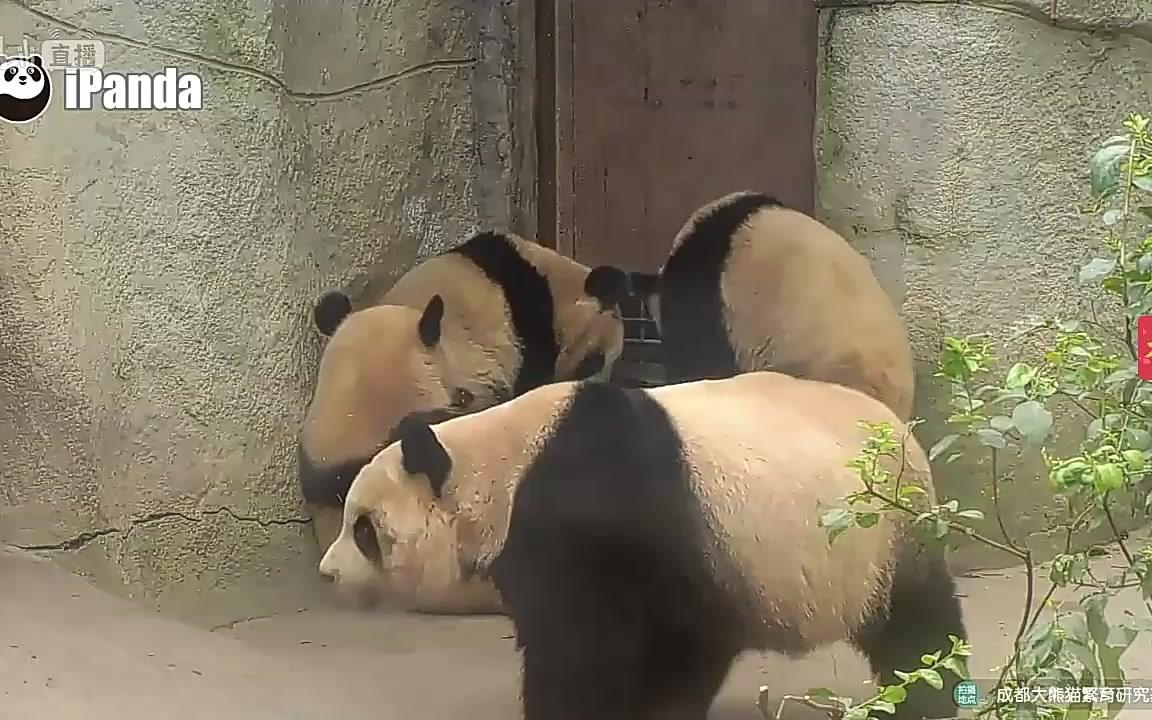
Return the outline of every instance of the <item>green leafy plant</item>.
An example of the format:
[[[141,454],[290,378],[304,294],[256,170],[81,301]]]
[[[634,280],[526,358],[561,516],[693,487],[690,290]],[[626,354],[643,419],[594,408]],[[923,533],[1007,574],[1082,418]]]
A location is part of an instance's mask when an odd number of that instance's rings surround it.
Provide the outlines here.
[[[1042,349],[1036,356],[999,362],[987,338],[978,335],[944,338],[936,375],[948,388],[950,432],[929,448],[929,459],[946,465],[962,457],[985,460],[997,538],[978,532],[971,523],[985,519],[978,509],[960,509],[958,502],[933,503],[922,491],[885,471],[884,458],[898,458],[904,444],[889,425],[869,426],[870,440],[850,466],[860,474],[862,488],[820,517],[832,542],[853,528],[874,527],[883,513],[903,513],[937,539],[948,540],[956,533],[1009,555],[1024,565],[1027,582],[1012,650],[977,715],[1018,720],[1075,720],[1114,717],[1125,705],[1124,693],[1110,691],[1076,698],[1051,690],[1065,688],[1119,688],[1126,682],[1120,660],[1138,636],[1152,628],[1152,544],[1135,547],[1117,520],[1122,509],[1144,521],[1152,507],[1152,384],[1138,379],[1139,362],[1152,363],[1152,346],[1137,347],[1137,319],[1152,310],[1152,120],[1133,114],[1123,122],[1124,132],[1106,140],[1088,163],[1092,201],[1082,212],[1100,221],[1102,252],[1076,271],[1076,282],[1096,291],[1084,317],[1044,321],[1026,330]],[[1038,453],[1046,468],[1062,546],[1042,579],[1027,539],[1013,533],[1000,506],[1003,486],[1014,479],[1002,470],[1006,454]],[[905,697],[907,683],[925,681],[939,688],[941,671],[966,677],[967,644],[953,638],[951,648],[925,648],[921,666],[900,674],[901,684],[880,687],[874,697],[857,703],[822,688],[786,698],[852,720],[889,715]],[[1105,615],[1109,602],[1125,588],[1140,588],[1146,611],[1113,624]],[[1124,559],[1124,566],[1101,578],[1090,560],[1112,544]],[[1081,435],[1070,453],[1053,448],[1058,429],[1063,436]],[[1057,604],[1052,599],[1059,589],[1070,591],[1073,599]],[[1099,301],[1106,317],[1097,314]]]

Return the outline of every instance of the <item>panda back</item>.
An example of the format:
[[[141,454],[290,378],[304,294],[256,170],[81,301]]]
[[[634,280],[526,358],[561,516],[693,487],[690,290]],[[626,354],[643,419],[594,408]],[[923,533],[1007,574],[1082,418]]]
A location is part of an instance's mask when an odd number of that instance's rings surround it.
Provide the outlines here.
[[[876,527],[851,531],[829,547],[827,531],[817,524],[824,504],[860,489],[859,476],[845,466],[861,449],[867,434],[856,424],[861,420],[899,422],[884,406],[862,394],[843,387],[796,379],[776,373],[752,373],[725,380],[695,382],[651,390],[673,421],[681,437],[693,492],[714,545],[717,578],[723,586],[746,588],[750,617],[769,618],[799,637],[802,649],[841,639],[866,616],[887,585],[894,545],[902,529],[886,515]],[[783,650],[794,649],[795,640],[785,642],[768,637],[764,642]],[[922,460],[918,447],[910,455]]]
[[[735,232],[721,281],[723,322],[737,368],[742,371],[774,369],[788,374],[844,384],[884,401],[903,419],[910,417],[914,382],[913,360],[906,326],[894,303],[874,275],[869,261],[834,231],[803,213],[779,207],[762,209]]]

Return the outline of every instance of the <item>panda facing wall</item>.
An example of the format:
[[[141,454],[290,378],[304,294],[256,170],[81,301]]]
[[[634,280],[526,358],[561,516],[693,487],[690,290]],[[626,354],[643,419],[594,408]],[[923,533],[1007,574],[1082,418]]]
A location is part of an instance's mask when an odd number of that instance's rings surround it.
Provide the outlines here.
[[[787,208],[767,195],[747,191],[730,194],[696,210],[677,234],[665,264],[657,276],[649,276],[649,303],[661,333],[665,368],[670,382],[723,377],[754,370],[773,370],[800,377],[844,384],[882,400],[903,420],[911,418],[914,388],[913,356],[905,323],[874,275],[868,261],[835,232],[809,216]]]
[[[340,292],[327,292],[314,307],[314,320],[321,333],[330,336],[322,356],[313,394],[298,441],[299,475],[303,496],[321,547],[325,550],[339,532],[342,504],[354,476],[389,440],[400,419],[413,413],[433,421],[486,408],[555,379],[606,379],[623,348],[623,327],[618,307],[624,288],[624,273],[612,267],[588,268],[539,245],[507,233],[482,232],[450,251],[420,263],[379,296],[360,299],[361,308],[353,312],[352,300]],[[450,602],[430,609],[440,612],[498,612],[494,590],[487,599],[463,598],[454,610]]]
[[[879,401],[847,387],[758,371],[726,379],[635,390],[601,384],[567,383],[544,386],[500,406],[432,426],[411,418],[398,429],[398,440],[369,463],[350,488],[341,534],[322,559],[320,571],[349,592],[374,592],[383,587],[414,602],[439,599],[491,576],[512,618],[523,657],[523,701],[526,720],[560,717],[632,718],[647,717],[704,718],[734,659],[744,650],[771,650],[795,656],[839,640],[849,640],[868,657],[874,673],[889,682],[894,669],[915,669],[922,653],[949,648],[948,635],[967,636],[943,547],[924,540],[894,514],[831,545],[816,521],[821,506],[859,489],[859,478],[846,466],[868,439],[858,421],[889,422],[903,435],[907,428]],[[919,683],[912,687],[898,718],[952,717],[952,677],[941,692]],[[929,465],[920,445],[908,434],[905,457],[886,468],[933,494]]]

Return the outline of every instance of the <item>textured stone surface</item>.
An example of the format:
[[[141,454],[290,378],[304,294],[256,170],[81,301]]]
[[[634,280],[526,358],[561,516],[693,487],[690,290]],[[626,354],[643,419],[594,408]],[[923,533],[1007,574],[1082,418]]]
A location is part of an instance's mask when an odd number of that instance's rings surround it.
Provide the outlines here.
[[[353,280],[375,261],[397,271],[481,224],[506,224],[514,193],[512,121],[516,111],[512,2],[414,0],[388,3],[242,2],[235,0],[134,1],[0,3],[0,24],[9,45],[28,34],[34,42],[91,31],[108,45],[106,70],[155,71],[170,63],[204,77],[205,109],[198,112],[66,112],[58,103],[31,126],[0,128],[0,498],[0,540],[27,547],[57,547],[61,562],[148,600],[180,607],[207,590],[222,592],[284,572],[313,578],[316,560],[295,489],[293,434],[305,403],[320,344],[310,326],[310,301],[324,288]]]
[[[1099,251],[1102,230],[1076,213],[1087,198],[1087,161],[1101,140],[1117,132],[1127,111],[1152,112],[1152,8],[1138,0],[1056,2],[1059,28],[1048,22],[1049,2],[1014,2],[929,2],[859,3],[824,10],[818,141],[820,213],[872,257],[885,283],[902,302],[911,327],[921,375],[917,414],[929,421],[918,434],[929,445],[945,433],[940,424],[946,407],[939,383],[931,377],[942,336],[987,332],[1001,355],[1027,355],[1035,347],[1011,337],[1034,319],[1084,314],[1089,296],[1074,285],[1079,265]],[[1018,481],[1006,491],[1005,504],[1013,520],[1033,532],[1042,525],[1047,489],[1038,484],[1039,463],[1027,457],[1017,468]],[[988,468],[971,462],[940,467],[940,486],[965,504],[991,505],[975,491],[987,484]],[[1119,30],[1110,35],[1089,31],[1099,25]],[[1072,424],[1062,440],[1073,440],[1080,430]]]

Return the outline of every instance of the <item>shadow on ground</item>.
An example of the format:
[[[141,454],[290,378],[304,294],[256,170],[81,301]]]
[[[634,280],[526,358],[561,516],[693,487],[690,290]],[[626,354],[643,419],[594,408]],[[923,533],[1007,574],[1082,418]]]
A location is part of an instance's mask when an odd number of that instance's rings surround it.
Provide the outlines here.
[[[50,562],[21,552],[0,549],[0,720],[136,720],[272,720],[317,720],[335,717],[382,720],[511,720],[518,717],[517,686],[519,667],[508,622],[502,618],[440,618],[399,614],[364,614],[347,611],[316,598],[307,608],[205,628],[170,619],[100,591]],[[747,656],[735,667],[710,717],[714,720],[759,720],[754,703],[760,685],[769,685],[775,694],[798,693],[817,685],[859,695],[867,692],[865,663],[846,646],[837,646],[796,662],[776,656]],[[990,677],[989,667],[1003,657],[1018,622],[1024,576],[1017,570],[960,579],[969,628],[978,654],[971,665],[974,677]],[[1152,650],[1145,641],[1129,652],[1128,670],[1132,678],[1152,678]],[[784,712],[788,720],[821,717],[813,711],[798,708]]]

